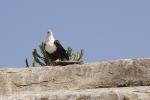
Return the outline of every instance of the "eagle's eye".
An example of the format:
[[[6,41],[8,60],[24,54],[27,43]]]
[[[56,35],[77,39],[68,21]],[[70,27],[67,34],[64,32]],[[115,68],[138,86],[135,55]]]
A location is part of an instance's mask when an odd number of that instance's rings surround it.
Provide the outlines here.
[[[52,33],[48,31],[47,34],[50,35]]]

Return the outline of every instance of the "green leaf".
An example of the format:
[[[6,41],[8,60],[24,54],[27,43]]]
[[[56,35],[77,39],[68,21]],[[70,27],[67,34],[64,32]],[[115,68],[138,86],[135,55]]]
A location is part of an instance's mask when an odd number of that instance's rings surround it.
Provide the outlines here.
[[[40,61],[38,55],[37,50],[35,48],[34,51],[32,53],[35,63],[37,63],[42,66],[45,66],[45,64]]]
[[[26,67],[29,67],[28,59],[26,57],[25,61]]]

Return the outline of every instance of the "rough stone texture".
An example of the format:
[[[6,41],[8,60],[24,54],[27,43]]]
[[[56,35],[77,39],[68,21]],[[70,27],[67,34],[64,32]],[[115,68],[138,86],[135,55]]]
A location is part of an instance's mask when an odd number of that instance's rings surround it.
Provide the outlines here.
[[[0,100],[150,100],[150,86],[143,86],[139,87],[130,87],[112,88],[104,88],[94,89],[76,90],[61,90],[38,92],[24,92],[16,93],[9,95],[2,96],[1,95]]]
[[[91,89],[90,92],[95,91],[99,93],[100,93],[100,97],[104,95],[105,98],[105,96],[109,98],[108,95],[117,95],[115,94],[111,94],[111,92],[109,91],[101,92],[101,89],[97,89],[96,88],[116,87],[129,86],[146,86],[150,85],[150,58],[145,58],[141,59],[132,59],[108,61],[94,63],[78,65],[58,66],[47,66],[43,67],[27,68],[1,68],[0,71],[0,95],[6,96],[9,95],[23,93],[24,99],[25,97],[29,98],[25,100],[48,100],[49,99],[38,99],[41,97],[36,98],[36,94],[33,93],[40,93],[37,96],[47,95],[49,92],[47,91],[68,91],[65,93],[73,93],[71,92],[75,93],[70,95],[68,94],[62,94],[62,96],[67,96],[66,98],[70,97],[72,98],[75,96],[79,95],[79,96],[83,94],[83,97],[86,93],[86,89]],[[53,92],[50,92],[50,96],[54,94],[54,97],[57,97]],[[80,89],[81,93],[81,94],[76,91]],[[88,98],[86,99],[76,99],[79,100],[88,100]],[[149,93],[145,94],[142,95],[148,96]],[[92,95],[97,95],[95,94],[89,94],[89,96]],[[60,92],[56,92],[56,94],[62,93]],[[127,97],[127,100],[135,100],[133,99],[128,99]],[[147,99],[138,99],[140,100],[145,100]],[[140,94],[136,93],[135,96]],[[110,100],[108,99],[102,99],[105,100]],[[33,99],[32,99],[32,95],[33,95]],[[18,99],[14,99],[12,100],[16,100]],[[93,89],[97,90],[91,90]],[[25,92],[26,95],[24,95]],[[112,100],[114,99],[109,99]],[[117,99],[120,100],[122,99]],[[150,100],[150,96],[149,99]]]

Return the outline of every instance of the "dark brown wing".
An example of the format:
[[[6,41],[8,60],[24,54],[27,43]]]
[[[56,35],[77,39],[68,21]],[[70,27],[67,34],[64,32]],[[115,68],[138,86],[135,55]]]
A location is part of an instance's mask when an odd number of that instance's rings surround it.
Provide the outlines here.
[[[57,53],[59,53],[59,56],[61,60],[65,60],[63,59],[69,60],[69,58],[66,52],[66,51],[62,46],[58,40],[55,40],[54,43],[56,45],[57,49]]]

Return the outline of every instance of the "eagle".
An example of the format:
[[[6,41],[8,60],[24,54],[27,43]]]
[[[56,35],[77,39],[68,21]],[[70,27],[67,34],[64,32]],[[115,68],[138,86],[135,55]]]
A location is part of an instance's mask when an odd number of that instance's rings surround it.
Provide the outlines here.
[[[61,61],[65,60],[69,60],[69,58],[66,52],[66,51],[59,41],[60,40],[55,40],[55,39],[51,30],[50,29],[47,33],[45,44],[45,49],[46,53],[50,59],[52,61],[61,60]]]

